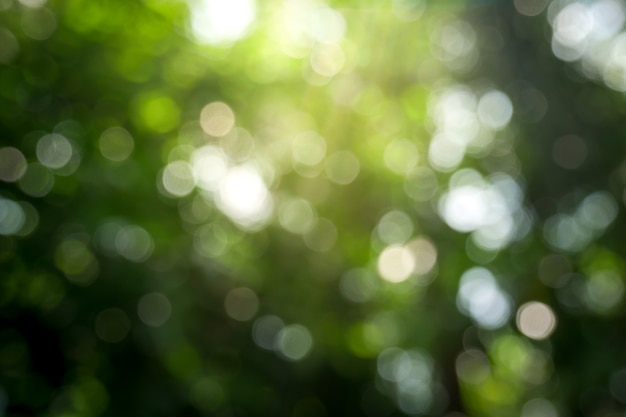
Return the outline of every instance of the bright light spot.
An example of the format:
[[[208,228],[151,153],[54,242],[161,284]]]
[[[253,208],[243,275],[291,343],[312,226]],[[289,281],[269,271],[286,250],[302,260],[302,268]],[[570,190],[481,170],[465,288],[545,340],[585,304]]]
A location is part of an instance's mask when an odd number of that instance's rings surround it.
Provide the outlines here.
[[[313,339],[307,328],[298,324],[293,324],[285,327],[276,335],[276,350],[286,359],[292,361],[297,361],[306,357],[311,351],[313,344]]]
[[[253,0],[196,0],[190,5],[191,11],[191,27],[194,34],[198,41],[214,45],[229,44],[246,36],[256,17],[256,2]]]
[[[214,191],[218,189],[220,181],[226,176],[229,167],[229,163],[223,152],[217,147],[208,145],[200,148],[193,152],[191,158],[191,162],[193,169],[194,176],[196,177],[198,186],[203,189],[209,191]]]
[[[320,218],[310,230],[304,234],[304,241],[308,248],[317,252],[328,252],[335,244],[338,237],[338,232],[336,227],[333,222],[327,219]]]
[[[145,295],[138,301],[137,312],[139,317],[147,326],[157,327],[161,326],[167,322],[171,315],[172,309],[169,299],[164,295],[158,292],[154,292]]]
[[[253,323],[252,334],[254,342],[260,347],[267,350],[274,350],[276,347],[275,343],[276,337],[284,327],[284,322],[279,317],[271,315],[267,315],[260,317]]]
[[[358,158],[350,151],[337,151],[328,156],[325,163],[325,171],[329,180],[340,185],[347,185],[354,181],[358,175],[360,170],[360,163]]]
[[[406,139],[395,139],[386,146],[384,153],[384,160],[387,167],[393,172],[400,175],[405,175],[417,165],[419,158],[418,150],[414,143]]]
[[[558,14],[554,20],[553,25],[555,39],[562,45],[570,47],[580,47],[581,42],[584,42],[593,29],[594,25],[593,15],[589,12],[587,6],[581,3],[575,2],[564,7]]]
[[[221,137],[226,135],[233,129],[235,122],[235,115],[231,108],[226,104],[222,102],[214,102],[206,105],[202,110],[200,116],[200,123],[203,130],[208,134],[215,137]],[[229,4],[229,2],[224,2],[224,4]]]
[[[96,335],[102,340],[109,343],[117,343],[122,341],[126,337],[130,330],[131,326],[130,320],[124,311],[118,308],[111,308],[101,311],[96,317],[94,325]]]
[[[436,264],[437,258],[437,250],[433,242],[424,237],[420,237],[409,242],[406,246],[412,253],[415,260],[414,273],[421,275],[428,274],[433,269]]]
[[[480,326],[486,329],[495,329],[504,325],[509,318],[511,311],[510,301],[508,297],[500,288],[491,272],[484,268],[480,267],[475,267],[466,271],[461,278],[457,295],[457,305],[460,311],[468,315]]]
[[[556,326],[556,316],[550,307],[545,304],[538,302],[530,302],[523,305],[518,309],[517,314],[516,321],[518,329],[525,335],[530,338],[538,340],[544,339],[550,336],[553,332]]]
[[[20,179],[26,171],[27,167],[27,163],[25,158],[21,151],[13,147],[4,147],[0,149],[0,180],[7,182],[14,182]]]
[[[413,252],[406,247],[398,245],[391,245],[384,249],[379,256],[377,264],[379,275],[385,280],[394,283],[402,282],[408,279],[414,271],[416,265],[416,261]]]
[[[225,298],[224,303],[226,313],[232,318],[239,321],[247,321],[253,318],[256,314],[259,308],[259,301],[255,292],[248,288],[243,287],[234,289],[228,292]]]
[[[26,220],[26,216],[21,206],[17,203],[11,200],[0,197],[0,235],[15,235],[20,231]]]
[[[69,140],[60,134],[49,134],[44,136],[37,142],[36,151],[37,157],[41,164],[52,169],[58,169],[64,167],[71,159],[73,151],[72,146]]]
[[[103,132],[100,137],[98,143],[101,154],[106,158],[112,161],[119,162],[126,160],[132,152],[134,147],[134,142],[130,133],[125,129],[121,127],[112,127]]]
[[[412,220],[404,211],[394,210],[385,214],[380,220],[376,228],[377,233],[380,238],[385,244],[404,243],[412,236],[414,228]]]
[[[484,188],[470,185],[458,187],[453,189],[440,200],[440,213],[448,225],[454,229],[461,232],[466,232],[475,230],[489,220],[492,213],[489,210],[489,196]]]
[[[597,40],[605,40],[610,38],[617,34],[622,29],[626,17],[623,3],[617,0],[600,0],[594,2],[589,5],[589,11],[592,16],[594,24],[591,36],[592,37]]]
[[[500,91],[490,91],[482,96],[479,101],[477,110],[479,118],[483,124],[493,129],[498,130],[504,128],[509,122],[513,113],[513,106],[508,96]]]
[[[242,165],[230,169],[219,185],[217,200],[218,208],[238,224],[245,227],[254,227],[266,222],[271,214],[272,206],[272,198],[260,174],[257,169],[250,165]]]
[[[314,227],[317,217],[314,207],[306,200],[302,199],[292,199],[281,204],[279,211],[279,219],[281,226],[291,233],[298,234],[304,234]]]
[[[133,225],[120,228],[117,232],[115,240],[115,248],[120,255],[129,260],[135,262],[142,262],[148,259],[154,248],[154,243],[150,234],[144,229],[139,226]]]
[[[317,42],[326,43],[336,43],[341,41],[345,35],[346,27],[346,22],[341,13],[328,7],[326,7],[319,5],[321,6],[313,6],[310,12],[307,30],[310,37]]]
[[[162,184],[166,191],[173,196],[178,197],[186,196],[192,192],[196,184],[192,166],[188,163],[184,161],[175,161],[168,164],[164,169],[162,173]]]

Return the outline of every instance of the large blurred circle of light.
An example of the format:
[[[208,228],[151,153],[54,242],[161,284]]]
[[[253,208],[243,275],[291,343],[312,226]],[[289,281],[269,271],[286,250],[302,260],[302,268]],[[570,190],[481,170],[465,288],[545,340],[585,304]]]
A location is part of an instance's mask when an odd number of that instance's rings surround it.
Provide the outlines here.
[[[608,227],[616,218],[619,210],[618,205],[615,199],[610,193],[603,191],[599,191],[589,194],[583,201],[578,209],[578,216],[577,216],[584,225],[596,231],[602,231]]]
[[[520,417],[559,417],[559,414],[555,406],[549,401],[543,398],[535,398],[526,402],[522,408],[522,412]]]
[[[556,316],[550,307],[543,303],[534,301],[526,303],[519,307],[516,318],[516,324],[521,333],[530,338],[540,340],[547,338],[552,334],[556,326]]]
[[[258,170],[254,167],[250,165],[242,165],[230,169],[220,183],[218,191],[217,200],[218,208],[234,221],[240,225],[246,227],[254,227],[267,221],[272,212],[272,198]]]
[[[121,127],[111,127],[103,132],[100,137],[98,143],[101,154],[108,159],[115,162],[120,162],[126,160],[132,152],[134,147],[134,142],[130,133],[125,129]]]
[[[407,244],[406,246],[412,253],[415,260],[414,273],[421,275],[427,274],[435,267],[437,260],[437,250],[433,242],[429,239],[425,237],[418,237]]]
[[[208,104],[201,110],[200,119],[200,123],[203,130],[209,135],[217,137],[222,137],[228,134],[234,126],[235,122],[235,115],[231,108],[226,104],[222,102],[215,102]],[[228,2],[224,2],[226,5]]]
[[[428,155],[430,164],[435,170],[442,172],[450,172],[457,168],[462,161],[465,155],[465,146],[457,141],[451,140],[451,135],[443,133],[439,133],[432,137],[429,147],[429,151]]]
[[[521,14],[527,16],[535,16],[540,14],[546,7],[549,1],[550,0],[514,0],[514,5],[517,11]]]
[[[247,321],[253,318],[256,314],[259,308],[259,301],[255,292],[250,289],[245,287],[242,287],[231,290],[227,294],[224,301],[224,306],[227,314],[232,318],[239,321]]]
[[[25,158],[21,151],[13,147],[4,147],[0,149],[0,180],[7,182],[14,182],[20,179],[26,171],[27,167],[27,163]]]
[[[293,324],[285,327],[277,334],[275,343],[277,351],[281,354],[281,356],[290,361],[297,361],[306,357],[312,349],[313,345],[313,339],[308,329],[300,324]]]
[[[405,175],[418,164],[419,156],[417,147],[414,143],[406,139],[395,139],[385,147],[384,156],[384,160],[387,167],[393,172],[400,175]]]
[[[20,229],[16,234],[19,236],[27,236],[35,230],[39,223],[39,215],[37,211],[34,206],[27,202],[21,201],[17,204],[19,204],[23,211],[25,216],[25,219]]]
[[[376,229],[378,235],[385,244],[404,243],[412,236],[414,228],[413,223],[409,215],[402,211],[398,210],[392,210],[384,215],[379,222]]]
[[[65,275],[68,280],[75,284],[85,286],[90,285],[97,278],[97,274],[99,269],[97,260],[91,251],[84,242],[74,238],[67,238],[58,246],[55,252],[55,264]]]
[[[469,185],[452,188],[440,201],[439,208],[440,214],[449,226],[458,231],[463,232],[473,231],[485,223],[490,217],[489,204],[487,192],[481,187]]]
[[[48,134],[40,138],[36,146],[36,151],[37,157],[40,163],[45,166],[52,169],[59,169],[66,165],[71,159],[73,151],[72,146],[69,140],[60,134]]]
[[[193,152],[191,158],[191,162],[198,186],[203,189],[209,191],[215,191],[219,186],[220,181],[228,174],[229,163],[222,150],[214,146],[207,145],[200,148]]]
[[[513,113],[513,107],[511,101],[507,95],[500,91],[495,90],[486,93],[479,100],[477,112],[482,123],[491,128],[497,130],[504,128],[509,122]]]
[[[191,12],[191,27],[194,35],[198,41],[209,44],[218,45],[227,45],[246,36],[256,17],[256,2],[253,0],[195,0],[190,4]]]
[[[392,347],[384,350],[378,355],[377,362],[377,370],[379,375],[386,380],[392,382],[398,382],[408,377],[410,373],[411,361],[407,352],[397,347]]]
[[[163,325],[170,318],[172,310],[170,301],[163,293],[154,292],[145,295],[140,298],[137,307],[137,313],[142,322],[151,327],[158,327]]]
[[[313,70],[320,75],[327,77],[332,77],[341,71],[345,63],[345,56],[341,47],[336,44],[319,44],[311,51],[310,63]]]
[[[179,161],[170,162],[163,170],[161,179],[164,189],[171,195],[177,197],[182,197],[191,193],[195,187],[196,181],[192,166],[185,161]]]
[[[504,325],[509,318],[511,311],[511,307],[509,298],[499,287],[494,277],[490,271],[481,267],[475,267],[465,271],[461,278],[457,295],[457,305],[461,312],[468,315],[480,326],[486,329],[495,329]]]
[[[255,320],[252,330],[253,341],[260,347],[267,350],[274,350],[276,337],[280,331],[284,328],[284,322],[279,317],[272,315],[265,315]]]
[[[20,205],[14,201],[0,197],[0,235],[14,235],[18,233],[26,221],[26,217],[24,211]]]
[[[194,248],[198,254],[211,258],[215,258],[224,254],[229,248],[229,235],[223,226],[219,223],[214,222],[212,223],[208,223],[198,228],[194,233],[194,238],[193,242]]]
[[[408,379],[399,384],[397,395],[396,396],[398,407],[405,413],[409,415],[421,415],[426,414],[431,407],[433,402],[433,393],[430,385],[430,381],[425,381],[417,379]]]
[[[115,242],[115,248],[120,255],[129,260],[135,262],[142,262],[148,259],[154,248],[154,243],[152,237],[146,230],[139,226],[133,225],[120,228],[116,235]]]
[[[592,3],[587,7],[592,16],[594,23],[592,32],[590,36],[595,40],[606,40],[615,36],[622,28],[626,19],[624,4],[618,0],[600,0]]]
[[[414,200],[419,202],[430,201],[436,193],[438,188],[438,182],[437,175],[430,169],[426,167],[417,167],[408,174],[404,183],[404,190],[407,195]]]
[[[377,266],[380,276],[385,280],[394,283],[402,282],[408,279],[415,269],[416,263],[414,255],[410,249],[404,246],[398,245],[390,245],[384,249],[378,257]]]
[[[313,227],[303,235],[306,246],[310,249],[317,252],[325,252],[330,250],[336,243],[338,236],[338,232],[336,227],[332,221],[324,218],[319,218]]]
[[[8,64],[12,62],[15,58],[19,52],[19,44],[16,38],[10,31],[5,28],[0,28],[0,63],[4,64]]]
[[[340,185],[347,185],[354,181],[358,175],[360,170],[360,163],[358,158],[350,151],[337,151],[328,156],[325,162],[325,172],[330,181]]]
[[[554,38],[561,44],[568,47],[579,47],[587,38],[594,28],[594,20],[593,16],[589,11],[587,5],[577,2],[573,2],[564,7],[557,15],[552,23],[554,32]]]
[[[586,305],[593,311],[599,313],[607,312],[617,306],[622,300],[624,293],[624,285],[622,277],[616,271],[610,270],[601,270],[593,273],[585,283],[582,295]]]
[[[326,7],[320,7],[316,5],[309,16],[308,34],[309,32],[310,37],[319,42],[328,43],[340,42],[344,38],[346,30],[346,23],[344,17],[339,11]]]
[[[379,286],[379,281],[375,274],[366,269],[356,268],[350,270],[343,274],[340,280],[340,291],[344,297],[351,301],[359,303],[365,302],[373,298]]]
[[[315,224],[317,216],[314,207],[305,199],[298,198],[288,200],[281,204],[278,215],[281,226],[291,233],[298,234],[302,234],[307,232],[313,228]]]
[[[32,9],[27,9],[22,12],[21,19],[21,26],[24,33],[32,39],[42,41],[47,39],[53,34],[57,27],[57,21],[53,12],[45,7]]]
[[[488,358],[482,351],[475,349],[471,349],[461,353],[457,358],[455,364],[456,372],[460,380],[466,383],[473,384],[480,384],[488,378],[490,374],[490,363]]]
[[[314,131],[308,131],[297,136],[292,143],[292,156],[294,161],[298,163],[310,166],[316,165],[322,161],[326,153],[326,142],[324,138]]]
[[[111,308],[101,311],[96,317],[94,325],[96,335],[102,340],[109,343],[117,343],[122,341],[126,337],[130,330],[131,326],[130,320],[124,311],[118,308]]]

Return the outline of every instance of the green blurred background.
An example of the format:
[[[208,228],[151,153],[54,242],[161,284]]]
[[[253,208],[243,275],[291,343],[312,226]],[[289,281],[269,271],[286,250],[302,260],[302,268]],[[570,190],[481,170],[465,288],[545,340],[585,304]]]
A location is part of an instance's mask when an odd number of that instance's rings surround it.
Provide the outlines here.
[[[621,0],[522,0],[506,1],[344,0],[0,0],[0,416],[282,416],[609,417],[626,416],[626,352],[624,230],[626,75],[626,4]]]

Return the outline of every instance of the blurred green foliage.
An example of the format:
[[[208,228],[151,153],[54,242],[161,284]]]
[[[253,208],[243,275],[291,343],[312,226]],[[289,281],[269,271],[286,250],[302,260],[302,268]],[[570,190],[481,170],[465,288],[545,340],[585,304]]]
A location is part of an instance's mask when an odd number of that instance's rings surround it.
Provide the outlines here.
[[[334,415],[484,417],[619,416],[626,412],[625,338],[621,329],[624,311],[623,198],[626,176],[621,120],[626,108],[622,29],[626,14],[622,0],[481,2],[401,0],[371,2],[298,0],[95,1],[77,0],[0,0],[0,416],[251,415],[318,417]]]

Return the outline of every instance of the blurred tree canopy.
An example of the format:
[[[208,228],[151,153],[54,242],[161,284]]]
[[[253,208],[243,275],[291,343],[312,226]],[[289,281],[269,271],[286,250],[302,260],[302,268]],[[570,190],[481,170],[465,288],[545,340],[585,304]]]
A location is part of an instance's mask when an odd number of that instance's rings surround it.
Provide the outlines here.
[[[626,413],[626,337],[624,333],[624,196],[626,173],[623,118],[626,111],[626,4],[621,0],[529,0],[499,1],[351,0],[0,0],[0,416],[273,416],[322,417],[336,415],[482,417],[617,417]]]

